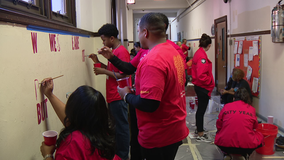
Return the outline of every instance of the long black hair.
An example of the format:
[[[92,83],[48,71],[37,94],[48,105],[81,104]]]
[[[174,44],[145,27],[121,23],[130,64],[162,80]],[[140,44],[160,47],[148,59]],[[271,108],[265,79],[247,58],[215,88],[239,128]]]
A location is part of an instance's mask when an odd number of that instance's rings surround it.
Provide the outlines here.
[[[252,104],[251,98],[249,93],[248,92],[246,88],[242,87],[238,89],[235,93],[235,101],[240,100],[250,105]]]
[[[108,159],[112,159],[115,154],[115,136],[114,125],[112,120],[104,98],[102,94],[98,91],[89,86],[80,86],[71,94],[66,104],[66,108],[65,110],[66,116],[64,120],[64,124],[65,128],[61,132],[57,141],[57,146],[59,147],[61,142],[70,134],[74,131],[78,130],[86,137],[90,140],[91,146],[91,154],[93,154],[97,148],[100,156]]]

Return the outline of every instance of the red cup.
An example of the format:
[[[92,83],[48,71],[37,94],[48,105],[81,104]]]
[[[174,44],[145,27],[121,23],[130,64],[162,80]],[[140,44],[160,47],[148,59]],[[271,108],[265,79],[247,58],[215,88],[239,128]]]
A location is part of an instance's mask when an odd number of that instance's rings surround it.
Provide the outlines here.
[[[101,68],[101,63],[95,63],[94,66],[95,67]]]
[[[195,99],[195,103],[198,107],[198,99],[196,95]]]
[[[189,103],[191,109],[194,109],[195,104],[193,100],[190,100]]]
[[[129,79],[128,81],[129,77],[124,77],[126,78],[119,79],[117,80],[118,86],[121,88],[125,88],[123,87],[129,86]]]
[[[46,131],[42,133],[42,134],[44,138],[44,143],[49,146],[53,145],[57,144],[56,143],[58,132],[50,130],[48,131]]]

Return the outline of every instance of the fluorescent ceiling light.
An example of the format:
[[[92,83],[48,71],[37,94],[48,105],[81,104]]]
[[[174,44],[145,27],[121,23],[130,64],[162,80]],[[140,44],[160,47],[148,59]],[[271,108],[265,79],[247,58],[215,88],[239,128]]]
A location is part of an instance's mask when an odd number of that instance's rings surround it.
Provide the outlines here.
[[[127,4],[135,4],[135,0],[127,0]]]

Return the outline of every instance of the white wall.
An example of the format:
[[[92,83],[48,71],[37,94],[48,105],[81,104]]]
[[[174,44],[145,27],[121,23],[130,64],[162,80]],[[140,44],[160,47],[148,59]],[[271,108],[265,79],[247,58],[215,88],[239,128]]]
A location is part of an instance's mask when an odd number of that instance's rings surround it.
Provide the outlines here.
[[[97,32],[100,27],[104,24],[107,23],[111,23],[111,0],[76,0],[76,12],[77,24],[77,28],[78,28],[94,32]]]
[[[181,16],[178,22],[176,21],[172,22],[172,26],[171,30],[172,36],[172,40],[176,41],[177,32],[181,32],[184,31],[185,39],[197,39],[201,37],[202,33],[205,33],[211,36],[211,27],[214,22],[213,20],[227,15],[228,29],[228,34],[234,34],[259,31],[270,30],[271,26],[271,12],[273,8],[277,4],[278,0],[232,0],[226,4],[220,0],[201,0],[202,3],[193,10]],[[265,117],[272,114],[275,118],[275,123],[284,129],[284,119],[283,112],[284,110],[282,98],[284,86],[282,82],[284,76],[281,71],[282,71],[284,58],[284,43],[272,43],[270,35],[263,35],[261,44],[262,46],[261,69],[261,89],[259,98],[254,98],[254,106],[259,114]],[[234,57],[232,56],[233,46],[228,45],[228,76],[234,65]],[[207,54],[213,62],[213,66],[215,65],[214,44]],[[190,43],[198,45],[198,39]],[[197,47],[193,47],[195,53]],[[212,71],[215,73],[214,66]],[[228,40],[229,43],[230,36]]]

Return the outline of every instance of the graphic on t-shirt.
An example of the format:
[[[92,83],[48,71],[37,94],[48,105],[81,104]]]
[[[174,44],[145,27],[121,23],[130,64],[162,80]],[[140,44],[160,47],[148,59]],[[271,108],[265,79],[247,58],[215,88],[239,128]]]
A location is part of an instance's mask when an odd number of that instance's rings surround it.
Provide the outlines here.
[[[174,63],[175,67],[177,70],[178,81],[181,86],[183,86],[185,82],[184,76],[185,72],[184,63],[182,57],[179,55],[173,57],[174,59]]]

